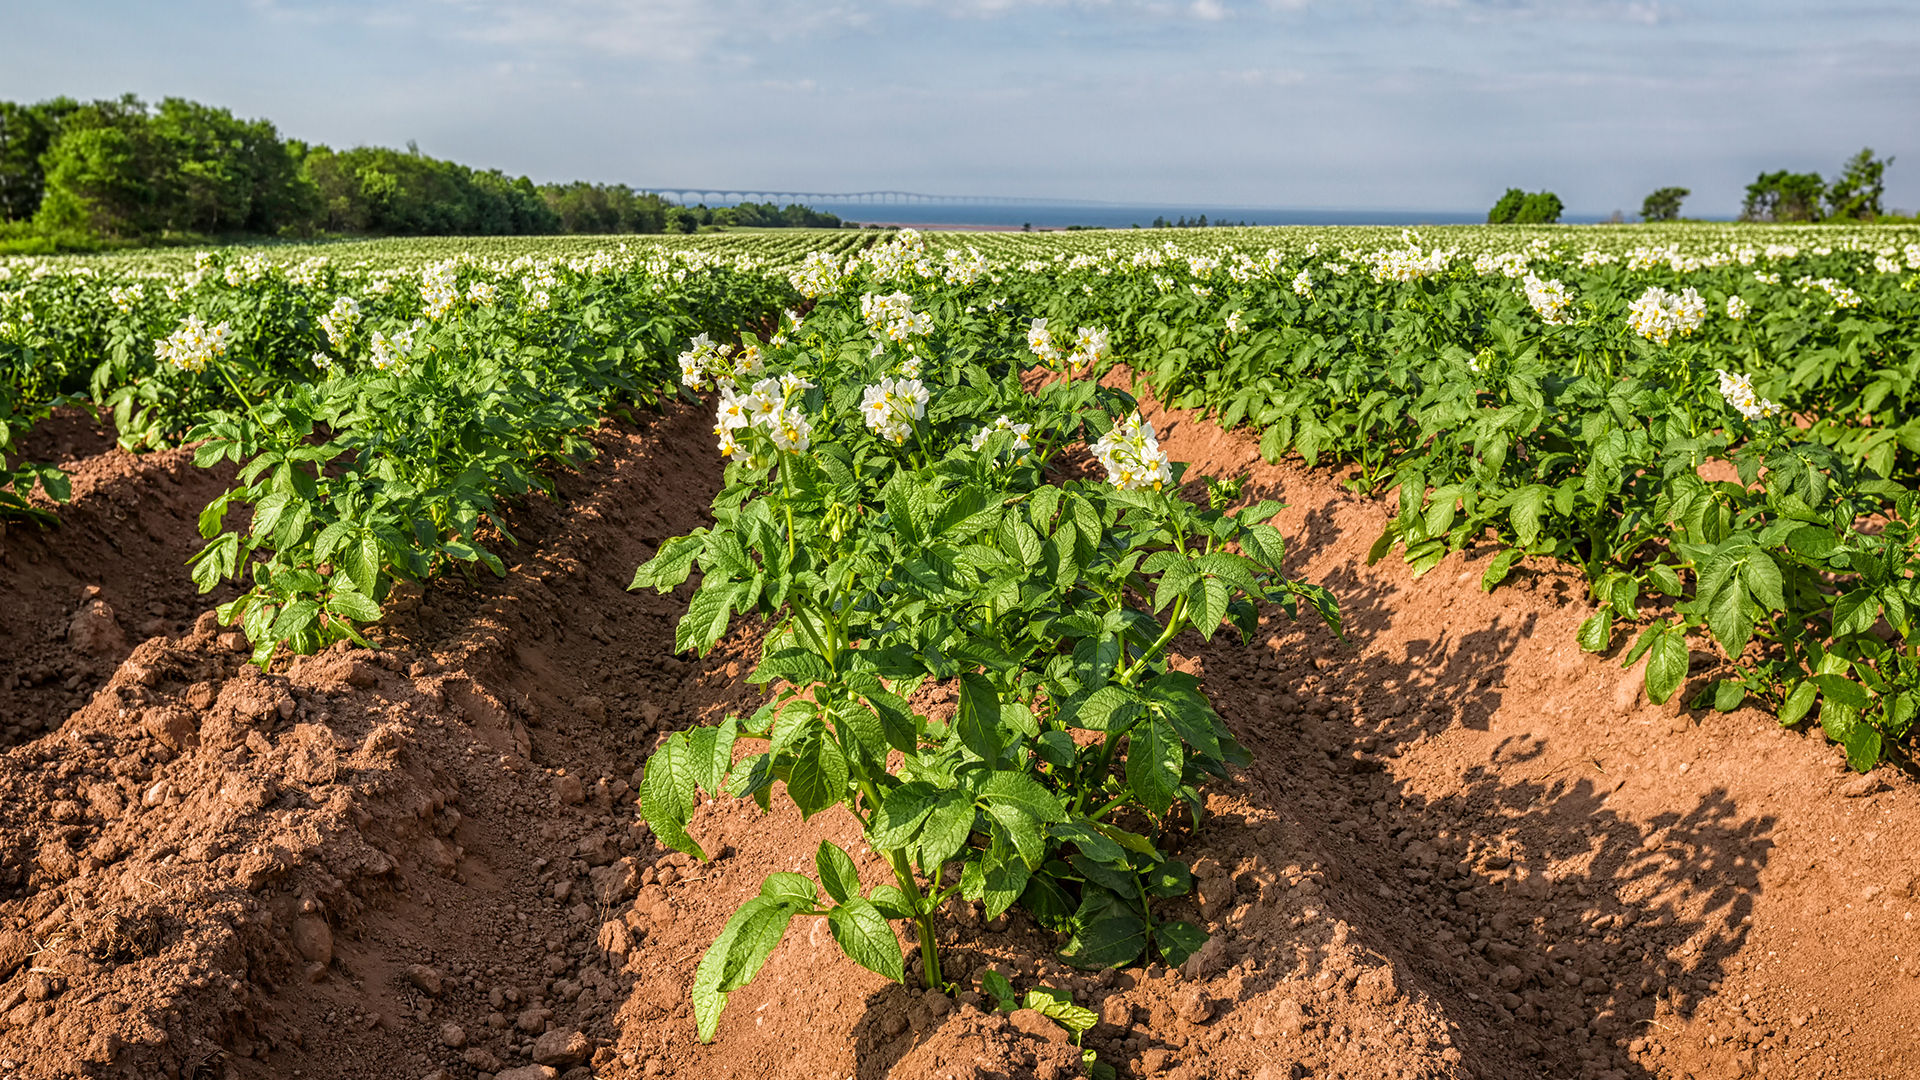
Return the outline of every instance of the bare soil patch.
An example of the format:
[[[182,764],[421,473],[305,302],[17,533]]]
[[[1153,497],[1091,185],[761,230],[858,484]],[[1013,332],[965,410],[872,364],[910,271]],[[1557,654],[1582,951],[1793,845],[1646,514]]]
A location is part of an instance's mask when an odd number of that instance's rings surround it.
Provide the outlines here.
[[[394,618],[385,652],[332,652],[256,674],[184,582],[195,512],[220,486],[185,462],[93,450],[61,529],[0,537],[0,674],[79,655],[53,624],[72,624],[82,588],[98,586],[128,644],[92,656],[79,683],[0,690],[0,707],[25,741],[0,754],[0,1076],[357,1077],[1047,1077],[1076,1075],[1078,1055],[1056,1027],[884,982],[843,959],[823,927],[800,919],[757,981],[733,997],[715,1046],[696,1046],[685,991],[700,953],[768,870],[806,869],[822,836],[863,854],[850,819],[718,801],[701,808],[692,831],[718,859],[702,865],[663,852],[635,821],[635,773],[662,733],[757,703],[744,679],[759,645],[747,627],[699,662],[669,654],[682,597],[626,593],[626,580],[661,540],[698,526],[719,479],[698,409],[602,429],[598,456],[517,515],[508,577],[435,583]],[[1920,1072],[1920,946],[1910,914],[1920,855],[1905,837],[1920,794],[1897,772],[1856,781],[1818,738],[1780,731],[1759,712],[1695,715],[1645,705],[1615,663],[1578,654],[1579,583],[1548,570],[1487,596],[1476,560],[1456,557],[1416,581],[1398,561],[1363,564],[1387,511],[1321,471],[1258,463],[1250,440],[1188,417],[1152,412],[1169,453],[1206,473],[1250,473],[1249,497],[1283,497],[1297,575],[1333,587],[1349,620],[1347,641],[1276,615],[1254,642],[1183,640],[1177,648],[1254,754],[1255,765],[1211,792],[1212,824],[1185,843],[1201,888],[1177,915],[1206,923],[1216,941],[1180,970],[1077,973],[1052,960],[1054,941],[1017,915],[991,924],[960,904],[946,923],[948,970],[973,980],[986,968],[1071,990],[1104,1018],[1087,1042],[1126,1076],[1187,1078],[1886,1077]]]

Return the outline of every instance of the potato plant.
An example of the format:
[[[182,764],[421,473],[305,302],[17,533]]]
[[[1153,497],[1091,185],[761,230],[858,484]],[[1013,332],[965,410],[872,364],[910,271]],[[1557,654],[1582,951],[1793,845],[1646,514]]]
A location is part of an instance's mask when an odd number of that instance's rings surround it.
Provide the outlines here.
[[[754,716],[672,735],[645,766],[642,812],[663,844],[702,856],[686,827],[700,791],[751,798],[768,807],[777,780],[804,817],[844,806],[894,879],[863,890],[850,855],[827,843],[817,857],[818,880],[778,873],[733,918],[703,959],[691,991],[700,1038],[713,1038],[727,994],[751,980],[796,915],[823,915],[850,958],[891,979],[903,979],[903,957],[890,922],[911,922],[926,985],[945,988],[933,920],[950,896],[978,902],[994,917],[1016,903],[1067,938],[1062,955],[1087,967],[1129,963],[1151,952],[1177,964],[1205,940],[1197,926],[1154,917],[1153,902],[1189,891],[1188,868],[1160,852],[1154,837],[1175,809],[1200,820],[1199,783],[1248,760],[1191,675],[1171,668],[1167,648],[1182,630],[1254,632],[1263,603],[1336,617],[1326,591],[1285,579],[1272,502],[1235,512],[1190,504],[1171,483],[1130,489],[1067,476],[1057,457],[1068,445],[1098,441],[1133,411],[1129,397],[1079,379],[1022,385],[1025,349],[1003,340],[997,351],[946,333],[870,349],[843,306],[815,308],[804,346],[773,357],[795,388],[787,406],[809,419],[808,445],[780,448],[772,433],[751,426],[714,508],[715,526],[666,542],[633,582],[665,591],[702,572],[675,644],[706,651],[739,614],[767,619],[771,628],[753,678],[776,689]],[[904,368],[928,382],[925,414],[885,435],[861,421],[862,392]],[[918,691],[948,687],[957,705],[951,720],[936,720],[914,704]],[[1001,415],[1016,419],[1025,432],[994,426]]]

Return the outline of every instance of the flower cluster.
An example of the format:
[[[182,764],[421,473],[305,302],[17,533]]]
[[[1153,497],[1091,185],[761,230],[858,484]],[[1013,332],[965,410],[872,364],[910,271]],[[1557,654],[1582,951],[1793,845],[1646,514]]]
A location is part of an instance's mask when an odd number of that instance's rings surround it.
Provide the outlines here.
[[[1531,256],[1527,253],[1515,252],[1507,252],[1496,255],[1484,253],[1476,256],[1473,265],[1476,274],[1483,276],[1499,274],[1510,279],[1519,279],[1527,275],[1530,271]]]
[[[1240,310],[1231,311],[1226,320],[1226,328],[1228,333],[1238,335],[1246,329]]]
[[[1726,304],[1726,313],[1729,320],[1740,321],[1744,319],[1751,309],[1749,304],[1738,294],[1729,295]]]
[[[1027,337],[1029,349],[1040,361],[1050,366],[1056,364],[1061,358],[1061,352],[1052,340],[1047,318],[1038,317],[1032,320]]]
[[[834,254],[822,251],[816,251],[808,254],[799,268],[793,271],[789,276],[790,283],[804,298],[815,299],[836,294],[846,283],[852,268],[844,266]]]
[[[764,430],[778,450],[803,453],[810,445],[811,425],[793,400],[815,385],[797,374],[789,373],[776,378],[765,378],[754,384],[748,393],[739,395],[730,379],[719,379],[720,398],[714,431],[718,438],[718,449],[723,457],[741,456],[746,452],[739,439],[741,431],[756,427]]]
[[[764,370],[759,347],[750,344],[736,354],[736,347],[730,344],[716,345],[706,333],[691,339],[691,348],[678,356],[682,384],[693,390],[708,389],[710,380],[724,389],[731,388],[741,377],[759,375]]]
[[[1160,448],[1152,426],[1143,420],[1136,411],[1126,422],[1112,428],[1092,446],[1096,458],[1106,470],[1108,482],[1122,490],[1160,489],[1171,482],[1170,461]]]
[[[244,255],[228,263],[223,270],[223,278],[228,286],[237,288],[243,285],[256,284],[264,280],[268,275],[271,268],[265,255],[257,252]]]
[[[1429,252],[1422,252],[1417,246],[1405,249],[1375,252],[1367,258],[1373,280],[1378,283],[1395,282],[1406,283],[1438,275],[1445,272],[1455,253],[1436,248]]]
[[[1753,388],[1750,376],[1745,374],[1731,374],[1723,370],[1716,369],[1720,392],[1727,403],[1748,420],[1758,420],[1782,411],[1780,406],[1757,396]]]
[[[1015,464],[1023,464],[1026,460],[1025,452],[1031,448],[1030,432],[1032,425],[1028,423],[1016,423],[1004,414],[997,418],[995,422],[977,432],[971,441],[971,448],[977,452],[983,449],[991,437],[997,433],[1003,431],[1012,433],[1012,446],[1016,453]]]
[[[407,329],[395,332],[391,337],[379,331],[374,331],[371,337],[372,354],[371,363],[376,370],[387,371],[401,366],[415,351],[414,335],[426,326],[425,320],[416,319]]]
[[[1308,299],[1313,299],[1313,280],[1310,271],[1303,268],[1294,278],[1292,282],[1292,290],[1296,295]]]
[[[957,250],[950,249],[943,254],[944,271],[943,276],[946,283],[958,285],[972,285],[988,272],[987,258],[975,248],[969,247],[964,254]]]
[[[344,353],[351,338],[353,330],[362,315],[359,303],[351,297],[345,295],[336,298],[329,311],[321,315],[318,320],[330,343],[335,350]]]
[[[1629,306],[1627,322],[1630,328],[1645,338],[1664,346],[1675,336],[1688,337],[1704,323],[1707,305],[1694,288],[1688,287],[1675,294],[1653,285]]]
[[[877,434],[897,444],[903,442],[913,429],[913,424],[924,417],[930,394],[918,379],[883,377],[877,384],[865,387],[861,409],[865,424]]]
[[[1820,278],[1816,279],[1804,279],[1798,283],[1803,290],[1816,288],[1826,293],[1831,299],[1836,308],[1847,309],[1858,307],[1863,301],[1862,296],[1855,290],[1832,278]]]
[[[1525,295],[1530,305],[1543,321],[1549,325],[1570,325],[1573,320],[1571,311],[1572,297],[1562,282],[1556,279],[1543,280],[1529,273],[1523,283]]]
[[[885,295],[863,294],[861,298],[862,315],[870,333],[877,339],[889,340],[898,343],[906,343],[911,337],[929,335],[933,328],[931,314],[924,312],[913,312],[912,297],[903,291]]]
[[[424,310],[427,318],[436,321],[446,316],[459,299],[456,264],[449,261],[424,268],[420,274],[420,292]]]
[[[210,362],[224,355],[227,349],[230,324],[224,321],[210,326],[196,314],[190,314],[173,334],[155,343],[155,358],[179,371],[200,372]]]
[[[144,285],[137,282],[123,287],[117,286],[108,288],[108,296],[110,301],[121,314],[129,314],[138,303],[144,299],[145,292]]]
[[[469,285],[466,295],[469,302],[477,306],[490,307],[497,301],[498,295],[497,287],[492,283],[481,281],[475,281]]]

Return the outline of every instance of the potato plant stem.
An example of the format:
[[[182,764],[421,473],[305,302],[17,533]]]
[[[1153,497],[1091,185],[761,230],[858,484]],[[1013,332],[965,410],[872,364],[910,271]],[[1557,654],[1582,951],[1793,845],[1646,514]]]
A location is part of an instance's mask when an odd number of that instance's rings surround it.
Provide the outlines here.
[[[900,885],[914,911],[921,954],[924,985],[930,989],[938,989],[944,985],[933,930],[931,906],[921,892],[910,864],[903,849],[886,853]]]

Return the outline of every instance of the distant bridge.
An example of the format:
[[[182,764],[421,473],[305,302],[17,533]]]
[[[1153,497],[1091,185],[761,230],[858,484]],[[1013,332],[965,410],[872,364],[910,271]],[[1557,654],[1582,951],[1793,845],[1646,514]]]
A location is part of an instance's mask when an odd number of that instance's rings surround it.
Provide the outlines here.
[[[1098,200],[999,196],[937,195],[891,190],[835,193],[754,189],[699,189],[679,187],[646,187],[641,190],[653,193],[680,205],[706,204],[721,205],[748,202],[784,204],[804,203],[895,205],[961,204],[1019,206],[1089,206],[1106,205]]]

